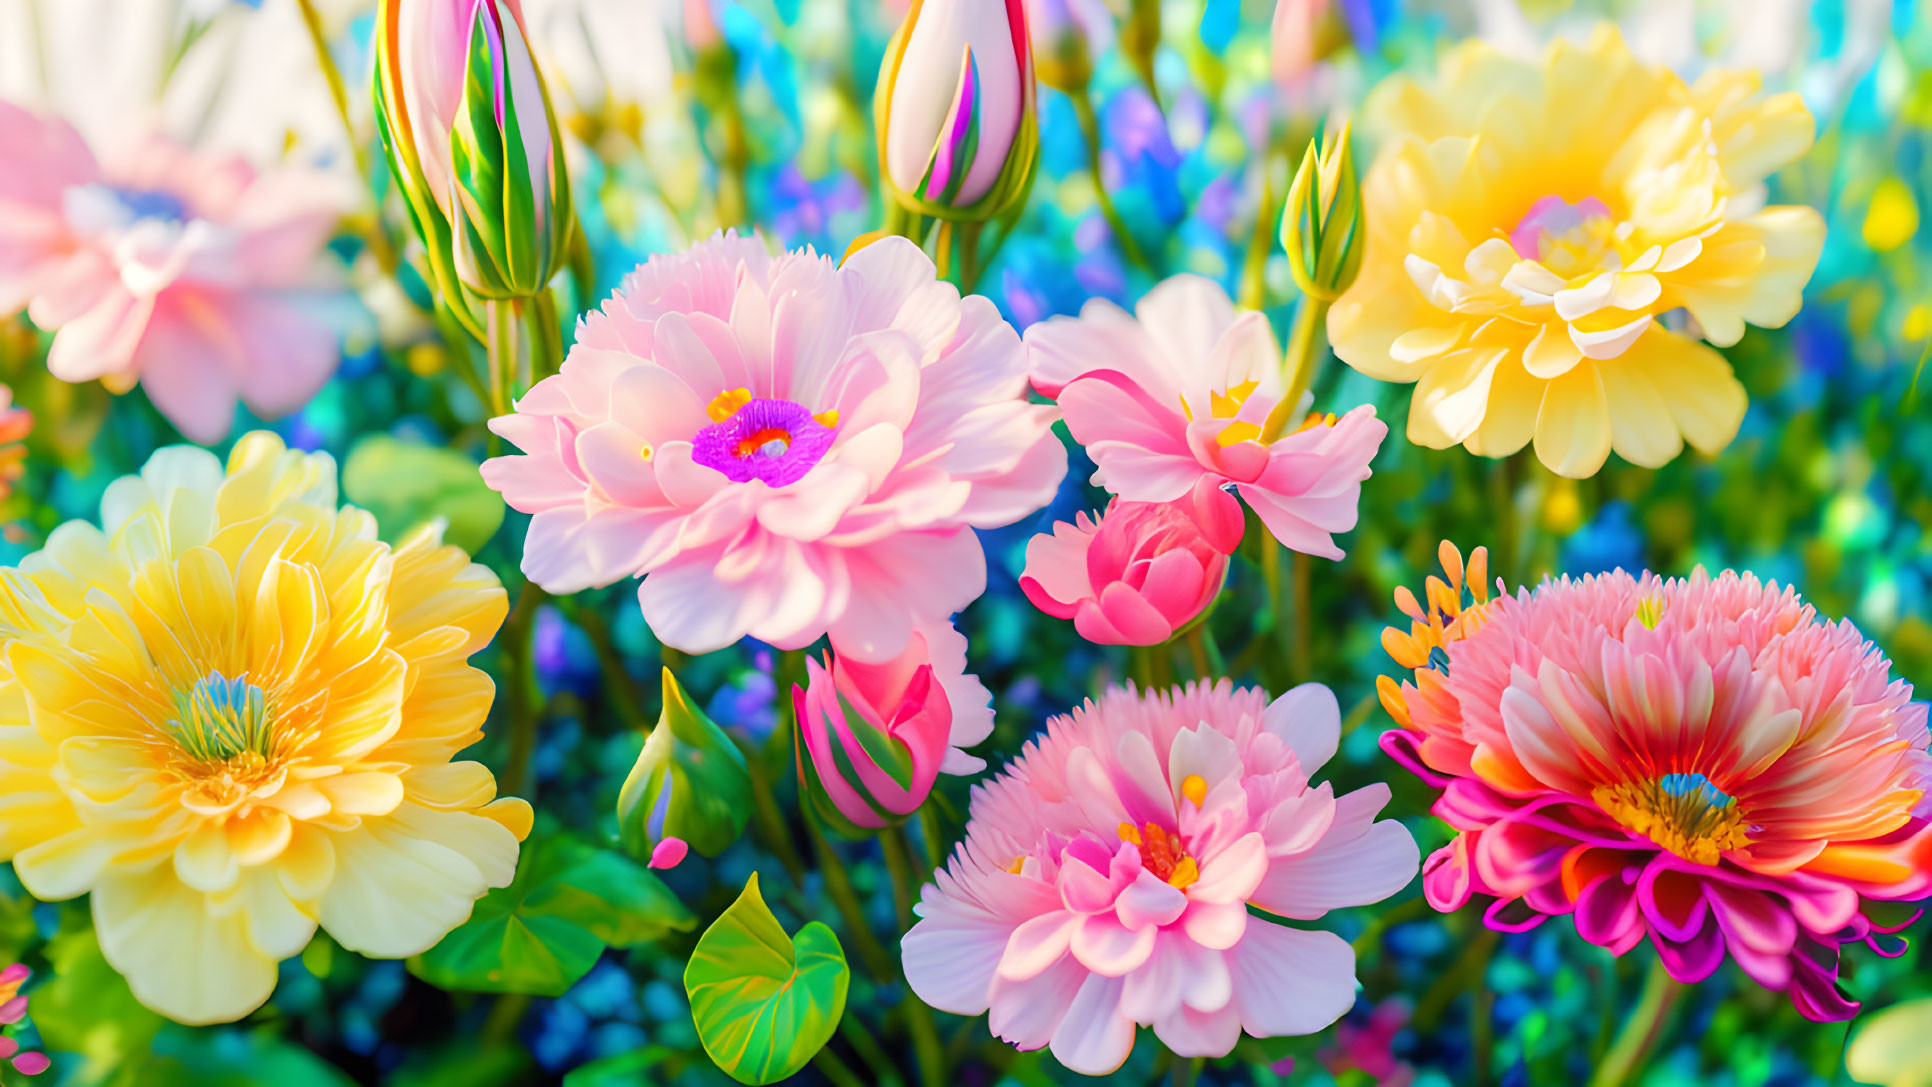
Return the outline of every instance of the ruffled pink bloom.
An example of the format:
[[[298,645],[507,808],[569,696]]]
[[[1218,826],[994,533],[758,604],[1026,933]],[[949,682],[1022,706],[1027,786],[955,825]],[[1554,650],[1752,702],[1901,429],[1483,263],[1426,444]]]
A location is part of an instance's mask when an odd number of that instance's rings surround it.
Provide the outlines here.
[[[1065,470],[1065,450],[1050,431],[1054,408],[1027,403],[1025,357],[1018,337],[989,302],[937,280],[931,260],[905,239],[880,240],[838,264],[805,250],[771,257],[758,239],[726,234],[642,265],[602,309],[585,317],[561,373],[542,382],[491,427],[526,453],[486,461],[482,475],[515,508],[532,514],[522,570],[552,592],[570,592],[642,574],[642,612],[662,642],[692,653],[715,650],[750,635],[790,650],[829,632],[836,651],[855,660],[883,662],[902,653],[916,624],[939,624],[984,591],[984,557],[973,529],[1005,526],[1048,502]]]
[[[1902,926],[1868,917],[1866,900],[1914,901],[1932,893],[1932,828],[1918,811],[1932,776],[1924,703],[1912,703],[1910,685],[1889,675],[1889,661],[1847,622],[1824,622],[1795,593],[1744,574],[1699,571],[1686,580],[1613,574],[1553,582],[1469,607],[1445,625],[1454,591],[1432,586],[1430,612],[1401,595],[1417,624],[1384,638],[1416,671],[1392,702],[1407,727],[1384,734],[1384,749],[1442,792],[1433,810],[1460,833],[1425,865],[1424,892],[1438,910],[1454,910],[1478,895],[1493,899],[1484,917],[1492,928],[1515,932],[1569,914],[1583,938],[1621,954],[1648,940],[1676,980],[1702,981],[1729,956],[1752,980],[1788,994],[1799,1011],[1818,1022],[1849,1019],[1859,1006],[1834,985],[1841,945],[1862,941],[1888,956],[1903,951],[1903,941],[1884,937]]]
[[[1341,558],[1331,534],[1354,528],[1361,484],[1388,428],[1366,404],[1338,417],[1313,417],[1264,444],[1268,420],[1286,392],[1281,379],[1282,353],[1263,314],[1237,310],[1218,284],[1195,275],[1179,275],[1159,284],[1141,300],[1132,316],[1106,300],[1088,301],[1079,318],[1056,317],[1029,327],[1026,339],[1034,387],[1060,404],[1070,432],[1099,466],[1096,481],[1126,501],[1172,502],[1190,493],[1202,479],[1233,486],[1282,545],[1312,555]]]
[[[1380,783],[1337,798],[1330,784],[1311,785],[1308,777],[1335,753],[1340,716],[1332,692],[1317,684],[1302,685],[1270,704],[1263,692],[1222,681],[1158,694],[1115,689],[1050,724],[1004,772],[975,789],[965,840],[921,896],[920,918],[901,944],[909,984],[929,1005],[964,1016],[990,1010],[991,1032],[1026,1051],[1048,1045],[1066,1067],[1092,1076],[1112,1072],[1127,1058],[1139,1024],[1149,1026],[1179,1056],[1224,1056],[1244,1032],[1259,1037],[1313,1033],[1336,1021],[1355,1000],[1354,954],[1348,943],[1331,933],[1281,925],[1248,912],[1249,905],[1297,921],[1316,920],[1332,909],[1378,902],[1402,888],[1418,871],[1418,847],[1399,822],[1374,820],[1390,794]]]
[[[1079,634],[1094,643],[1148,646],[1166,642],[1205,611],[1223,586],[1228,557],[1240,543],[1244,528],[1240,504],[1209,480],[1201,481],[1192,499],[1168,503],[1112,502],[1098,521],[1080,513],[1074,523],[1057,522],[1051,534],[1038,534],[1029,542],[1020,587],[1037,607],[1056,618],[1072,619]]]
[[[330,296],[313,288],[327,264],[317,261],[338,220],[330,185],[324,177],[296,171],[257,172],[238,159],[200,157],[157,136],[99,160],[68,122],[0,104],[0,252],[0,316],[25,310],[36,325],[55,332],[47,363],[54,376],[73,383],[99,379],[118,392],[142,383],[157,408],[193,442],[214,443],[229,433],[237,399],[263,418],[277,417],[301,407],[331,375],[339,357],[337,335],[318,311]]]
[[[877,665],[828,654],[824,663],[807,658],[808,686],[793,688],[794,718],[799,726],[800,771],[851,826],[865,831],[895,825],[916,812],[929,795],[939,773],[970,774],[985,768],[984,761],[961,750],[984,741],[994,726],[989,693],[976,678],[965,673],[966,640],[948,623],[916,630],[899,657]]]

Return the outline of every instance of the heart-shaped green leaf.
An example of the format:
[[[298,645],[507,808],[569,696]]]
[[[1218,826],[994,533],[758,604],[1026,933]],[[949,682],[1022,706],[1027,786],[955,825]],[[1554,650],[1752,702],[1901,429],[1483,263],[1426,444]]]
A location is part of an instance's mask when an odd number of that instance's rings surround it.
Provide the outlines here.
[[[754,872],[739,898],[703,933],[687,965],[684,982],[701,1042],[716,1064],[740,1082],[756,1086],[777,1082],[799,1071],[832,1036],[842,1015],[851,973],[834,932],[820,921],[806,924],[795,938],[789,937],[763,901]]]
[[[517,876],[509,886],[492,891],[477,903],[470,919],[409,965],[413,973],[445,989],[559,996],[591,969],[606,945],[628,947],[657,939],[673,930],[689,930],[696,920],[655,875],[625,856],[564,835],[525,846]]]

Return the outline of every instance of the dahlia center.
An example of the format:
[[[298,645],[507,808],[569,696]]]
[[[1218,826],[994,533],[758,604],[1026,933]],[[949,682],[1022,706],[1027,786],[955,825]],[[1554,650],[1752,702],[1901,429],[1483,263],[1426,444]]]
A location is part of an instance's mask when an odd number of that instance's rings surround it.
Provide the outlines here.
[[[1185,853],[1179,832],[1168,830],[1151,821],[1138,828],[1124,822],[1118,826],[1118,834],[1122,841],[1134,843],[1141,852],[1143,867],[1160,879],[1179,890],[1184,890],[1200,879],[1197,861]]]
[[[1716,865],[1724,852],[1749,845],[1749,829],[1735,799],[1699,773],[1669,773],[1656,778],[1597,788],[1592,796],[1603,809],[1626,828],[1650,838],[1655,844],[1697,864]]]
[[[838,414],[835,410],[814,415],[808,408],[790,400],[757,398],[742,388],[719,394],[707,408],[713,424],[700,430],[693,441],[693,461],[716,470],[738,483],[757,479],[773,487],[782,487],[801,479],[823,458],[835,439]]]
[[[1573,203],[1557,195],[1548,195],[1537,201],[1507,235],[1512,247],[1523,259],[1538,261],[1560,276],[1569,277],[1614,266],[1617,262],[1612,245],[1616,225],[1608,206],[1592,195]]]
[[[275,739],[264,690],[242,678],[227,679],[219,672],[212,672],[187,690],[174,692],[175,715],[165,725],[184,755],[200,763],[221,763],[250,753],[265,760],[274,754]]]

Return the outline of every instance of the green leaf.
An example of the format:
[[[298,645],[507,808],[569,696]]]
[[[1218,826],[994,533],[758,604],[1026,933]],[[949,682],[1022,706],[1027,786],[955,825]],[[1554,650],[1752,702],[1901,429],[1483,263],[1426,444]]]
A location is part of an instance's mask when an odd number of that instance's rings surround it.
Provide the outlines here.
[[[191,1030],[170,1025],[155,1041],[151,1063],[142,1070],[137,1082],[143,1087],[255,1087],[270,1083],[280,1087],[353,1087],[353,1079],[306,1048],[278,1036],[270,1030]]]
[[[771,1084],[798,1072],[833,1035],[844,1008],[851,973],[834,932],[820,921],[806,924],[795,938],[789,937],[762,900],[755,871],[740,896],[702,935],[686,967],[685,985],[700,1039],[716,1064],[743,1084]]]
[[[568,1072],[563,1078],[563,1087],[635,1087],[654,1081],[645,1075],[668,1058],[676,1056],[676,1051],[661,1045],[649,1045],[642,1048],[593,1061]]]
[[[503,500],[483,482],[474,460],[454,450],[401,440],[380,432],[361,439],[350,452],[341,477],[346,499],[376,516],[381,536],[393,545],[421,526],[439,518],[446,522],[445,540],[473,554],[488,542],[503,522]]]
[[[607,946],[630,947],[695,927],[696,919],[654,874],[624,856],[563,835],[525,847],[517,875],[510,885],[492,891],[477,903],[471,917],[430,950],[410,962],[410,970],[425,980],[446,989],[560,996],[588,972]]]

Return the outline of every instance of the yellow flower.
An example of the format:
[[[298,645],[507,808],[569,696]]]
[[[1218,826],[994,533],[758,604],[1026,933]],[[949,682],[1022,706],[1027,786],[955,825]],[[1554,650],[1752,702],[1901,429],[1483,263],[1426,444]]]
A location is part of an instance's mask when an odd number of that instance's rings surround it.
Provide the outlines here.
[[[1689,444],[1713,454],[1735,437],[1746,396],[1721,353],[1659,320],[1680,308],[1697,334],[1722,347],[1737,343],[1747,323],[1776,328],[1794,317],[1824,241],[1823,218],[1809,207],[1763,205],[1761,184],[1770,172],[1801,155],[1813,140],[1813,121],[1795,93],[1759,98],[1756,73],[1714,70],[1689,86],[1671,72],[1638,64],[1614,29],[1604,26],[1584,46],[1556,42],[1538,64],[1505,57],[1481,42],[1468,42],[1448,54],[1433,84],[1395,77],[1376,90],[1367,110],[1387,138],[1363,185],[1370,245],[1358,280],[1330,311],[1327,330],[1340,358],[1382,381],[1416,382],[1407,434],[1417,444],[1502,457],[1533,441],[1538,458],[1555,472],[1578,478],[1596,473],[1612,449],[1636,465],[1661,466]]]
[[[88,893],[103,953],[144,1004],[185,1024],[235,1020],[262,1004],[274,989],[277,961],[301,952],[320,923],[343,946],[376,958],[420,954],[469,916],[475,898],[510,881],[532,814],[525,801],[495,798],[495,779],[481,763],[449,761],[478,738],[493,696],[492,680],[465,661],[494,635],[505,615],[505,594],[494,576],[428,529],[395,549],[379,541],[369,513],[336,505],[336,468],[329,456],[288,451],[272,433],[253,433],[236,444],[225,476],[215,456],[190,446],[165,449],[105,492],[101,527],[70,521],[16,568],[0,569],[0,853],[35,897],[54,901]]]

